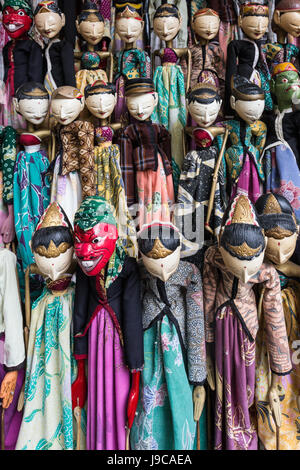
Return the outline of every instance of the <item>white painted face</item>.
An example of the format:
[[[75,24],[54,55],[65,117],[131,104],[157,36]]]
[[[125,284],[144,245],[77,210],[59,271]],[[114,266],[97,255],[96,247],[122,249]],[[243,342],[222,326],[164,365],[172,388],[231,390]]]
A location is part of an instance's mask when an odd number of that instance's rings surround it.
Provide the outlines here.
[[[191,116],[196,123],[201,127],[206,128],[210,127],[216,120],[220,110],[223,101],[217,102],[219,101],[215,100],[211,103],[207,104],[199,103],[196,101],[191,102],[187,104],[188,110]]]
[[[267,31],[269,23],[269,18],[264,16],[249,15],[239,19],[239,25],[242,29],[246,36],[248,36],[250,39],[257,40],[261,39]]]
[[[53,281],[60,279],[63,275],[67,273],[71,265],[73,258],[73,251],[75,250],[71,246],[66,252],[61,254],[57,257],[53,258],[48,258],[44,256],[39,255],[38,253],[34,253],[35,262],[43,276],[52,280]]]
[[[179,246],[173,253],[168,256],[164,258],[156,259],[150,258],[145,255],[141,253],[142,260],[144,265],[147,270],[151,275],[160,279],[165,282],[171,277],[171,275],[177,271],[180,260],[181,247]]]
[[[240,118],[249,124],[251,124],[260,119],[261,116],[264,110],[265,104],[265,100],[258,99],[254,101],[235,100],[235,97],[231,96],[230,101],[232,109],[236,111]]]
[[[288,237],[281,239],[276,239],[272,237],[268,237],[267,240],[266,257],[273,263],[277,265],[281,265],[285,263],[290,259],[294,252],[296,247],[297,238],[299,237],[297,232],[292,235]]]
[[[109,117],[112,113],[115,107],[117,99],[117,95],[109,93],[101,93],[89,95],[86,99],[86,105],[89,111],[95,116],[100,119],[105,119]]]
[[[145,121],[150,117],[153,112],[158,101],[158,96],[156,92],[152,93],[148,93],[137,95],[133,95],[126,98],[126,101],[129,113],[136,119],[140,121]]]
[[[246,284],[255,274],[257,274],[260,269],[264,259],[265,251],[264,249],[258,257],[254,257],[250,260],[240,260],[236,257],[232,256],[229,252],[222,247],[218,247],[222,256],[224,263],[227,268],[232,274]]]
[[[40,125],[45,119],[47,115],[49,106],[49,99],[35,99],[37,98],[29,99],[21,99],[18,101],[15,97],[13,100],[16,111],[22,115],[26,121],[31,123],[35,125]]]
[[[275,23],[279,25],[281,29],[290,34],[294,37],[299,37],[300,35],[300,11],[296,11],[286,12],[279,14],[280,13],[275,11],[274,19]]]
[[[104,22],[100,21],[81,21],[80,23],[76,20],[76,25],[77,31],[83,38],[87,43],[92,45],[96,45],[100,42],[104,35]]]
[[[50,12],[40,12],[35,16],[34,21],[37,29],[42,36],[48,39],[52,39],[58,35],[65,24],[65,15],[60,16],[58,13]]]
[[[141,34],[144,26],[144,22],[133,18],[117,18],[116,21],[116,31],[120,37],[124,42],[128,44],[132,44],[136,42]]]
[[[84,103],[83,99],[79,100],[80,99],[57,98],[54,98],[51,102],[51,111],[54,117],[59,124],[65,125],[69,124],[77,118],[84,107]]]
[[[218,33],[220,24],[220,20],[219,17],[212,15],[200,15],[202,16],[197,16],[193,22],[192,23],[192,27],[196,34],[200,37],[208,41],[212,40]]]
[[[181,20],[177,19],[175,16],[171,16],[167,17],[158,17],[154,19],[153,24],[153,28],[155,33],[161,40],[166,41],[170,41],[174,39],[177,35],[180,29],[181,25]]]

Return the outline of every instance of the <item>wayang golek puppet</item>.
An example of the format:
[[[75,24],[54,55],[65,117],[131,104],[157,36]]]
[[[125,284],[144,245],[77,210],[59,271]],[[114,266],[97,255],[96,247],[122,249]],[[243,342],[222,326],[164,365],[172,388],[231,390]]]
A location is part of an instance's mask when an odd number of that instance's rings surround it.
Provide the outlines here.
[[[177,201],[176,224],[183,236],[182,240],[181,257],[194,262],[201,272],[203,265],[203,255],[211,237],[207,229],[204,234],[204,223],[208,222],[209,229],[214,235],[218,234],[226,204],[225,171],[226,167],[224,157],[224,151],[228,136],[223,125],[214,125],[221,108],[222,100],[216,87],[208,83],[199,83],[187,94],[187,108],[192,120],[196,123],[196,127],[187,127],[186,131],[195,141],[196,150],[189,151],[184,159],[179,182]],[[202,228],[205,241],[203,246],[203,238],[200,234]],[[212,207],[208,206],[208,201],[212,199]],[[213,213],[211,221],[211,213]]]
[[[143,321],[145,365],[141,375],[140,393],[137,411],[131,434],[131,448],[137,450],[158,450],[167,449],[172,450],[206,448],[206,433],[205,412],[197,433],[197,425],[202,413],[205,401],[205,392],[206,366],[204,324],[202,297],[202,284],[199,271],[193,264],[180,260],[181,241],[179,232],[171,223],[154,222],[144,226],[138,235],[138,243],[141,255],[140,272],[142,287],[142,317]]]
[[[126,79],[141,78],[150,78],[151,74],[151,61],[147,52],[137,48],[136,43],[142,32],[144,27],[144,23],[142,15],[142,4],[133,4],[126,2],[118,2],[115,17],[115,30],[123,42],[125,47],[120,51],[118,60],[117,75],[115,76],[118,99],[115,111],[115,120],[122,123],[123,125],[128,123],[128,117],[126,107],[124,91]]]
[[[37,226],[30,243],[34,256],[35,264],[29,266],[27,272],[27,282],[29,271],[43,275],[46,284],[42,293],[30,310],[29,282],[26,286],[26,326],[28,338],[26,376],[25,381],[23,418],[16,447],[19,450],[48,450],[73,449],[73,430],[71,385],[74,374],[74,360],[72,360],[72,334],[71,325],[74,303],[74,286],[71,280],[75,268],[73,260],[73,234],[71,225],[61,207],[56,203],[51,203],[45,211]]]
[[[275,267],[280,278],[282,301],[288,337],[289,346],[293,369],[288,376],[279,381],[277,388],[281,403],[281,426],[277,427],[272,415],[268,401],[267,391],[269,386],[270,369],[266,352],[266,342],[263,332],[265,328],[260,328],[260,333],[257,344],[259,353],[256,365],[256,399],[258,430],[259,437],[266,450],[287,450],[299,448],[298,429],[300,420],[299,379],[299,365],[294,355],[295,351],[295,342],[299,336],[299,325],[297,319],[299,314],[300,304],[299,300],[300,286],[299,282],[300,272],[299,266],[290,261],[295,250],[299,229],[293,209],[289,201],[279,194],[268,193],[261,196],[255,204],[257,210],[260,223],[264,230],[267,238],[267,244],[265,254],[266,261]],[[262,311],[261,322],[262,327],[264,320]]]
[[[113,56],[111,52],[101,50],[100,48],[104,34],[104,20],[98,9],[93,2],[89,1],[85,2],[82,10],[76,21],[76,26],[78,34],[83,38],[85,42],[81,52],[75,52],[73,56],[77,59],[80,59],[80,69],[76,74],[76,85],[83,95],[84,93],[84,89],[89,84],[93,84],[96,80],[101,80],[105,82],[112,82],[113,76]],[[107,66],[107,59],[109,59],[109,80],[106,72]]]
[[[121,167],[128,207],[135,205],[132,209],[139,218],[136,223],[140,226],[153,220],[171,221],[172,206],[174,202],[174,188],[172,176],[171,141],[169,132],[162,126],[151,122],[151,116],[158,101],[158,97],[151,79],[132,79],[126,83],[125,92],[127,108],[131,116],[131,124],[124,128],[120,134],[119,142],[121,155]]]
[[[27,123],[27,131],[20,131],[19,143],[24,147],[17,155],[14,173],[13,199],[14,211],[14,221],[18,243],[17,251],[19,276],[22,296],[24,296],[24,274],[28,265],[33,264],[33,255],[30,248],[29,243],[39,220],[50,202],[50,182],[47,172],[51,155],[42,148],[42,139],[48,139],[48,152],[50,151],[54,141],[54,136],[50,130],[41,128],[49,110],[49,94],[42,84],[34,82],[28,82],[19,87],[14,98],[14,105],[17,112],[21,114]],[[33,298],[39,295],[41,287],[40,280],[35,276],[31,276],[31,291]]]
[[[231,77],[231,92],[230,101],[231,107],[235,112],[235,118],[226,121],[226,126],[230,133],[229,138],[230,146],[227,146],[225,153],[226,169],[226,173],[229,184],[229,195],[230,199],[239,193],[246,194],[253,203],[255,202],[261,193],[261,184],[264,180],[263,166],[261,160],[261,156],[265,145],[266,139],[267,127],[260,119],[264,109],[265,103],[265,93],[259,86],[253,83],[246,78],[240,75]]]
[[[65,15],[58,7],[55,1],[49,0],[45,0],[38,4],[34,12],[34,20],[36,28],[43,37],[49,41],[44,51],[44,58],[46,65],[46,72],[44,84],[50,94],[57,88],[61,86],[75,86],[75,77],[74,62],[73,45],[64,38],[60,38],[62,30],[65,24]]]
[[[180,62],[185,78],[186,84],[190,83],[190,87],[194,88],[197,83],[202,82],[209,83],[218,89],[223,100],[225,73],[225,66],[224,57],[221,48],[212,40],[218,35],[220,24],[220,18],[218,12],[210,8],[203,8],[196,11],[192,18],[191,25],[193,31],[195,35],[196,43],[189,48],[191,52],[191,60],[189,63],[184,56]],[[190,88],[186,87],[187,91]]]
[[[191,65],[191,51],[187,48],[175,49],[173,45],[174,39],[178,34],[182,25],[182,19],[178,8],[174,5],[165,3],[156,10],[153,20],[153,25],[154,33],[164,42],[166,47],[160,50],[155,50],[152,55],[153,77],[154,85],[159,97],[157,105],[152,116],[153,121],[165,126],[169,131],[171,135],[171,144],[173,163],[173,175],[176,171],[179,177],[182,161],[184,154],[184,127],[186,123],[186,116],[185,93],[184,75],[178,62],[181,57],[186,56],[188,65],[188,75],[186,89],[189,89]],[[155,56],[159,56],[162,65],[154,68],[155,60]]]
[[[25,0],[5,0],[3,7],[3,26],[11,39],[3,48],[4,72],[5,94],[2,109],[2,121],[4,125],[11,125],[16,128],[25,126],[24,122],[16,113],[12,104],[12,99],[17,89],[24,83],[31,81],[42,82],[43,78],[43,60],[41,47],[28,34],[33,22],[33,15],[32,8],[29,2]]]
[[[84,97],[77,88],[66,86],[57,89],[53,92],[51,100],[51,112],[57,123],[56,132],[56,158],[54,168],[54,173],[51,192],[51,201],[58,201],[68,216],[69,220],[73,221],[75,213],[84,197],[96,194],[96,174],[94,166],[94,127],[92,123],[88,121],[80,119],[79,116],[84,108]]]
[[[1,423],[0,446],[1,450],[14,450],[16,443],[22,419],[22,406],[20,406],[20,399],[25,373],[25,351],[23,331],[23,322],[16,270],[16,257],[14,253],[0,244],[0,417]]]
[[[241,5],[238,23],[245,36],[243,39],[234,40],[229,43],[227,51],[226,72],[226,82],[225,111],[226,115],[231,115],[230,102],[229,102],[231,91],[231,80],[233,75],[239,75],[244,77],[266,90],[266,109],[269,109],[271,102],[270,94],[268,91],[268,82],[270,77],[264,53],[262,51],[262,46],[261,41],[268,28],[269,22],[269,10],[267,5],[257,4],[254,3]]]
[[[121,127],[121,123],[114,123],[110,122],[117,100],[116,90],[114,84],[97,81],[85,88],[85,100],[87,109],[89,110],[94,120],[95,145],[94,149],[96,172],[96,194],[102,197],[112,204],[115,210],[119,239],[122,243],[125,250],[130,256],[136,257],[137,253],[136,238],[136,233],[134,225],[128,210],[124,186],[120,164],[120,150],[118,145],[112,142],[115,134]]]
[[[140,299],[140,282],[136,260],[127,256],[118,240],[118,233],[112,207],[105,199],[96,196],[85,198],[74,218],[75,251],[79,266],[77,273],[74,314],[74,351],[78,366],[78,375],[72,386],[72,394],[73,402],[82,401],[86,382],[84,366],[85,360],[88,359],[87,435],[87,450],[124,450],[129,447],[129,433],[134,419],[139,393],[140,374],[144,363],[142,337],[142,313]]]
[[[255,397],[255,368],[256,338],[259,326],[259,315],[256,298],[253,288],[257,285],[265,290],[261,302],[265,325],[265,334],[272,379],[268,391],[268,400],[277,426],[280,426],[281,418],[278,384],[284,375],[288,375],[292,369],[285,321],[282,304],[280,282],[276,269],[271,264],[263,263],[267,243],[263,230],[259,223],[253,204],[245,195],[237,195],[225,211],[218,245],[209,247],[205,255],[203,282],[205,322],[206,326],[205,330],[207,346],[208,376],[211,387],[216,390],[216,397],[214,421],[215,435],[214,450],[223,449],[256,450],[258,445],[256,425],[252,413]]]
[[[282,63],[274,66],[270,87],[271,91],[276,99],[276,112],[266,121],[268,125],[268,136],[262,159],[266,176],[265,187],[265,192],[272,192],[281,194],[288,199],[294,209],[297,220],[300,220],[300,176],[299,172],[300,164],[300,152],[298,140],[300,117],[299,105],[300,99],[300,82],[299,73],[293,64],[289,63]]]

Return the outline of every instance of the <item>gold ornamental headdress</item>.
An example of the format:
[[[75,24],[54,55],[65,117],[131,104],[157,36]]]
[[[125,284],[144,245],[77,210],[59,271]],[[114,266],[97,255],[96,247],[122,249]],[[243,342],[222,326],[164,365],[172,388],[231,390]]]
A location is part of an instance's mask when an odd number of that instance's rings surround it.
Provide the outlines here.
[[[256,208],[261,226],[265,229],[265,236],[274,238],[279,240],[293,235],[297,230],[297,222],[294,211],[288,200],[281,195],[270,193],[261,196],[256,202]]]
[[[119,2],[115,4],[116,12],[116,19],[125,18],[131,18],[142,21],[142,9],[143,5],[142,2],[138,3],[124,2]]]

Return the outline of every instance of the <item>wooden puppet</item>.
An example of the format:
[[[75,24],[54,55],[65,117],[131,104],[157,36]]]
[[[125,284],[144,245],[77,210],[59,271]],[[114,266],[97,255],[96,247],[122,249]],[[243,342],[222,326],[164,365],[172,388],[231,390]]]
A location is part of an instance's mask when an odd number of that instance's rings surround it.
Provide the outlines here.
[[[104,20],[98,9],[93,2],[86,0],[82,10],[76,21],[77,32],[85,40],[85,45],[82,50],[82,52],[75,52],[74,54],[75,58],[80,59],[81,63],[80,69],[76,74],[76,85],[83,95],[84,93],[84,89],[89,84],[93,84],[96,80],[101,80],[105,82],[112,82],[113,76],[113,55],[107,51],[102,51],[100,47],[104,34]],[[107,58],[110,62],[109,71],[109,80],[108,80],[106,71],[107,67]]]
[[[244,195],[237,195],[231,203],[225,213],[219,238],[219,244],[209,247],[205,255],[203,282],[205,326],[210,384],[216,391],[214,422],[214,450],[257,450],[258,446],[255,413],[253,409],[255,397],[255,367],[256,339],[259,326],[258,310],[254,287],[259,286],[265,289],[262,301],[266,339],[272,376],[272,380],[268,390],[268,396],[271,409],[277,424],[280,424],[281,415],[278,390],[278,383],[281,377],[291,372],[291,364],[287,334],[281,297],[280,281],[275,268],[271,264],[263,263],[266,246],[266,239],[262,228],[259,224],[255,210],[250,200]]]
[[[85,92],[85,98],[86,106],[94,118],[97,123],[94,128],[95,138],[95,145],[94,149],[96,170],[96,179],[97,195],[102,197],[114,207],[119,239],[127,253],[131,256],[137,257],[136,234],[133,222],[128,210],[124,186],[120,164],[120,150],[118,145],[113,142],[115,132],[121,128],[120,123],[110,123],[109,120],[114,110],[117,100],[115,86],[112,84],[107,84],[97,80],[95,83],[86,87]]]
[[[1,124],[5,125],[11,125],[16,128],[19,127],[25,127],[25,122],[16,113],[12,103],[12,99],[17,89],[23,84],[30,81],[43,82],[43,66],[42,49],[28,34],[33,22],[33,13],[30,3],[26,0],[6,0],[3,5],[3,25],[7,33],[11,39],[3,48],[5,90]]]
[[[204,223],[208,218],[208,203],[214,178],[214,174],[217,163],[221,157],[221,164],[217,175],[215,192],[213,198],[213,216],[209,223],[212,233],[217,236],[226,205],[226,190],[224,150],[220,156],[224,139],[225,128],[221,125],[214,125],[220,111],[222,102],[218,89],[212,85],[204,83],[199,83],[187,94],[187,108],[192,120],[198,125],[185,129],[193,137],[197,149],[188,152],[184,159],[180,177],[177,199],[176,224],[183,236],[182,241],[181,257],[194,262],[201,272],[203,266],[204,252],[211,240],[211,236],[204,232]]]
[[[226,126],[230,131],[229,139],[230,145],[225,152],[225,159],[227,167],[226,172],[228,183],[228,194],[231,199],[237,194],[246,194],[253,203],[255,202],[261,193],[261,184],[265,178],[261,158],[266,140],[267,127],[260,119],[265,107],[265,93],[260,87],[244,77],[239,75],[232,77],[232,81],[230,101],[231,106],[235,113],[235,118],[226,121]]]
[[[140,374],[144,364],[142,334],[142,315],[140,295],[140,282],[137,264],[135,259],[127,256],[118,240],[118,233],[112,207],[105,199],[95,196],[84,199],[74,218],[75,252],[80,268],[77,269],[74,316],[74,350],[78,365],[78,376],[72,386],[72,395],[75,402],[82,397],[86,381],[84,368],[85,358],[88,363],[87,432],[87,450],[125,450],[128,446],[129,433],[135,414],[138,399]],[[127,423],[127,433],[125,429]]]
[[[142,3],[137,4],[133,4],[126,2],[119,2],[116,7],[115,30],[124,44],[124,49],[120,51],[118,61],[117,74],[115,78],[118,98],[115,111],[115,121],[124,124],[128,124],[128,118],[125,100],[124,87],[127,79],[140,78],[150,78],[151,74],[151,61],[149,55],[144,51],[137,48],[136,43],[144,28],[144,23],[142,17]]]
[[[175,5],[165,3],[155,11],[153,22],[153,28],[156,35],[164,42],[166,47],[160,50],[154,51],[152,59],[153,71],[156,55],[160,57],[162,65],[155,68],[153,79],[154,85],[158,95],[158,103],[152,116],[152,121],[162,125],[169,130],[171,137],[171,144],[173,163],[173,176],[176,172],[178,179],[179,177],[184,155],[184,128],[186,124],[186,115],[185,92],[184,76],[181,67],[177,63],[181,57],[186,56],[188,64],[188,70],[189,76],[191,69],[191,51],[187,48],[175,49],[173,45],[174,39],[178,34],[182,25],[182,19],[179,10]],[[189,89],[190,76],[187,80],[186,88]]]
[[[61,31],[65,24],[65,15],[58,7],[55,1],[51,0],[45,0],[38,4],[34,12],[34,21],[37,29],[43,37],[49,41],[44,51],[46,66],[46,74],[44,83],[50,95],[57,88],[61,86],[75,86],[75,79],[74,60],[73,47],[72,43],[60,38]]]
[[[205,412],[202,416],[205,399],[206,362],[202,286],[201,276],[197,268],[191,263],[180,261],[180,236],[177,229],[170,223],[154,222],[143,227],[137,238],[142,260],[140,271],[142,286],[142,315],[144,335],[144,345],[145,365],[141,374],[140,395],[137,411],[131,434],[131,448],[137,450],[196,450],[196,434],[197,423],[202,415],[199,436],[201,449],[206,448],[206,425]]]
[[[141,226],[153,220],[171,221],[172,213],[172,206],[174,202],[174,188],[172,176],[171,141],[169,132],[162,126],[151,122],[151,116],[157,103],[158,97],[151,79],[131,79],[126,84],[125,93],[128,110],[131,116],[132,123],[125,127],[120,134],[119,140],[121,156],[121,166],[128,206],[138,216],[137,225]]]
[[[34,254],[34,264],[27,269],[40,273],[45,279],[46,284],[42,293],[33,305],[30,313],[30,302],[26,310],[26,325],[29,331],[28,348],[27,352],[23,418],[16,446],[16,450],[73,450],[72,397],[71,393],[72,373],[72,333],[71,326],[74,303],[74,286],[70,280],[74,271],[73,260],[73,234],[71,225],[61,207],[57,203],[53,203],[48,206],[38,224],[31,240],[31,248]]]
[[[24,147],[17,155],[14,171],[13,198],[15,230],[18,242],[17,252],[19,277],[22,296],[24,296],[24,275],[28,265],[33,264],[33,256],[29,243],[40,218],[43,214],[50,201],[50,181],[47,173],[49,166],[49,155],[41,146],[43,137],[51,143],[52,139],[51,131],[39,129],[48,114],[49,104],[49,94],[42,84],[34,82],[28,82],[17,89],[14,100],[15,110],[21,114],[27,123],[28,132],[22,131],[18,142]],[[33,298],[40,294],[41,284],[35,275],[32,279],[31,291]]]
[[[269,193],[261,196],[255,204],[258,214],[259,220],[267,238],[267,245],[265,255],[266,261],[275,266],[280,278],[282,301],[293,369],[289,375],[282,378],[277,385],[278,393],[280,397],[281,415],[281,426],[277,427],[272,414],[267,394],[269,386],[270,368],[266,348],[266,341],[261,328],[260,343],[260,352],[256,365],[256,402],[259,438],[265,449],[270,450],[297,450],[300,446],[298,438],[300,418],[299,403],[299,362],[293,358],[296,351],[294,341],[298,340],[300,332],[298,319],[300,310],[300,285],[299,281],[300,273],[300,267],[289,261],[294,252],[299,231],[293,209],[287,199],[280,195]],[[298,272],[295,276],[294,271],[295,267]],[[264,319],[262,314],[261,320],[263,324]]]
[[[237,74],[244,77],[262,87],[266,92],[266,109],[269,109],[270,99],[270,94],[268,91],[269,71],[262,48],[262,39],[268,29],[269,23],[269,10],[267,5],[253,2],[241,5],[238,23],[244,34],[244,38],[231,41],[228,46],[226,68],[226,82],[225,113],[230,116],[231,112],[229,100],[230,99],[231,81],[232,76]]]
[[[300,221],[300,175],[299,171],[300,165],[299,131],[300,119],[299,103],[300,95],[300,84],[299,73],[293,64],[289,63],[283,63],[275,66],[273,70],[272,79],[270,85],[271,92],[276,99],[276,113],[269,117],[268,126],[268,133],[266,145],[262,159],[266,176],[265,187],[265,192],[276,192],[286,197],[289,201],[294,209],[297,220]]]
[[[94,127],[91,122],[78,119],[80,114],[84,108],[84,97],[77,88],[67,86],[63,86],[55,90],[52,95],[51,102],[51,111],[57,123],[56,130],[57,135],[56,156],[54,167],[54,173],[51,191],[51,201],[57,201],[63,208],[72,224],[74,215],[79,206],[82,199],[87,196],[96,194],[96,174],[94,166]]]
[[[25,356],[25,352],[23,332],[23,320],[16,271],[16,257],[14,253],[0,245],[0,398],[1,402],[0,407],[1,431],[0,444],[2,450],[14,450],[15,448],[22,418],[22,412],[18,406],[20,394],[24,380]]]

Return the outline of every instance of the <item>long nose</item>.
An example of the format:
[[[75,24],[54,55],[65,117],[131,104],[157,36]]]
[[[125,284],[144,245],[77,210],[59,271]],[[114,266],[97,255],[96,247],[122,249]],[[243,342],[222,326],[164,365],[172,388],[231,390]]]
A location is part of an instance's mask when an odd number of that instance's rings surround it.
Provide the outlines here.
[[[49,28],[49,20],[47,19],[45,19],[44,28],[46,32]]]
[[[66,117],[66,113],[63,106],[61,106],[60,111],[60,118],[63,119]]]
[[[50,270],[50,278],[54,281],[56,281],[58,279],[59,275],[59,274],[54,267],[51,267]]]
[[[140,115],[143,111],[143,103],[138,103],[138,112]]]
[[[91,245],[88,243],[83,243],[77,253],[78,257],[83,258],[87,258],[91,256],[93,252]]]
[[[258,22],[256,30],[261,34],[263,31],[263,29],[262,18],[258,18]]]
[[[168,33],[168,26],[166,22],[165,22],[163,26],[163,33],[166,34]]]

